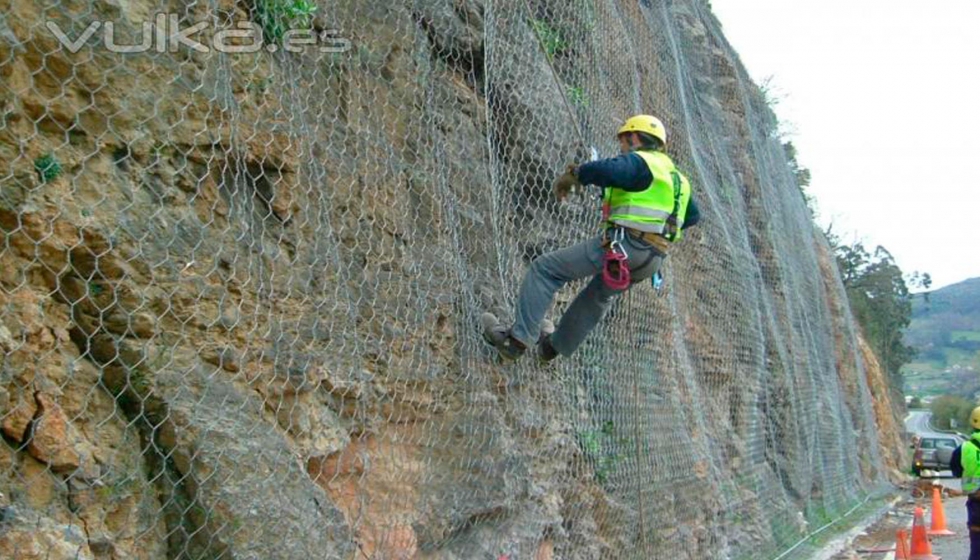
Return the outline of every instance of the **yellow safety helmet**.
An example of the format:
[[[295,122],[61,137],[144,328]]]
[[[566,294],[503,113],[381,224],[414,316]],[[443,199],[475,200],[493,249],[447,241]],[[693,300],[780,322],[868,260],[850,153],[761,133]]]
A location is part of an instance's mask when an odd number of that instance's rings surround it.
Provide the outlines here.
[[[975,430],[980,430],[980,405],[979,407],[974,408],[970,416],[970,421],[971,427]]]
[[[646,133],[658,139],[665,145],[667,144],[666,135],[666,130],[662,122],[654,116],[640,114],[627,119],[617,133],[617,137],[625,133],[634,132]]]

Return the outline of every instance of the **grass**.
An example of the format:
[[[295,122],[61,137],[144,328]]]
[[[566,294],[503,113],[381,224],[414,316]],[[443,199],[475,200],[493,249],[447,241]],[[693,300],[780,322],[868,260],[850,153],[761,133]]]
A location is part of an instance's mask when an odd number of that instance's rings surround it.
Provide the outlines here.
[[[561,32],[547,23],[546,21],[539,19],[533,19],[529,22],[532,28],[545,51],[549,59],[554,59],[554,57],[563,52],[569,47]]]
[[[948,369],[957,364],[964,367],[974,363],[976,352],[960,348],[944,347],[940,349],[943,358],[939,359],[932,356],[921,356],[914,361],[902,366],[901,370],[903,374],[910,377],[931,376],[942,376]],[[974,331],[955,331],[967,336],[979,335]],[[972,340],[964,337],[959,340],[972,342]]]
[[[315,3],[310,0],[255,0],[253,16],[254,20],[263,30],[265,40],[280,45],[286,33],[293,29],[311,29],[313,20],[313,15],[317,8]]]
[[[53,154],[49,153],[39,157],[34,160],[34,168],[38,173],[42,183],[47,183],[60,176],[63,170],[60,164]]]
[[[886,497],[871,498],[867,503],[856,506],[853,511],[840,513],[836,515],[828,515],[824,512],[827,518],[825,523],[816,526],[811,523],[810,530],[817,531],[827,523],[833,524],[817,534],[811,534],[807,540],[808,545],[818,549],[823,547],[829,542],[866,518],[886,504]]]
[[[588,96],[581,86],[568,87],[568,96],[571,103],[582,108],[588,108],[589,104],[590,104]]]
[[[595,478],[600,483],[605,483],[609,478],[617,464],[624,458],[614,451],[615,446],[623,441],[615,441],[615,424],[611,421],[606,421],[599,430],[583,430],[577,433],[580,447],[593,466]]]
[[[968,341],[980,341],[980,332],[976,331],[959,331],[955,330],[950,332],[951,342]]]
[[[944,362],[937,360],[926,360],[922,361],[913,361],[903,366],[903,373],[907,376],[913,376],[927,373],[928,372],[940,372],[944,367]]]

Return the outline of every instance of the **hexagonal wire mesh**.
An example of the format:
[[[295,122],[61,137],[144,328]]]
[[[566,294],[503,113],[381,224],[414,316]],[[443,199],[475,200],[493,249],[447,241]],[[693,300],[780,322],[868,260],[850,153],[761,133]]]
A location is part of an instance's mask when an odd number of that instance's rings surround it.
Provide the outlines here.
[[[867,495],[883,479],[870,397],[849,311],[832,262],[787,169],[772,115],[701,1],[408,0],[391,3],[288,0],[4,1],[0,13],[0,271],[1,551],[25,558],[569,558],[756,558],[777,554]],[[588,194],[559,205],[550,198],[550,182],[566,163],[615,153],[614,127],[636,111],[661,115],[669,128],[669,152],[693,182],[704,219],[669,258],[663,294],[641,285],[622,298],[577,354],[552,366],[498,364],[480,339],[476,319],[488,307],[510,312],[523,272],[535,256],[595,234],[599,204]],[[222,31],[249,20],[262,27],[269,50],[229,53],[213,48]],[[313,27],[322,43],[287,53],[288,29]],[[167,34],[194,26],[206,53],[176,42]],[[580,285],[559,293],[556,318]],[[95,29],[76,49],[65,44]]]

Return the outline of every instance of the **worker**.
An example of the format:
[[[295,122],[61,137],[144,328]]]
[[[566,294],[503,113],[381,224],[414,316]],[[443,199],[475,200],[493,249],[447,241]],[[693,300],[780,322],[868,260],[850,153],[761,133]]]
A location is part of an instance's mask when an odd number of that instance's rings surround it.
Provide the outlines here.
[[[920,475],[920,467],[916,465],[915,456],[916,455],[921,438],[922,437],[917,434],[912,437],[910,448],[913,450],[912,457],[910,463],[910,474],[917,477]]]
[[[530,346],[537,344],[537,357],[543,362],[573,354],[597,324],[616,297],[641,281],[649,279],[658,272],[671,244],[681,239],[683,230],[696,224],[701,217],[692,196],[690,184],[665,153],[667,134],[661,120],[649,115],[638,115],[628,119],[616,133],[622,154],[616,157],[568,167],[552,186],[555,195],[560,202],[581,185],[594,185],[603,188],[602,233],[582,243],[543,255],[533,261],[521,286],[513,325],[509,328],[490,312],[481,316],[484,337],[504,359],[520,358]],[[541,327],[557,291],[568,282],[593,277],[569,306],[555,330]]]
[[[967,520],[970,542],[970,551],[969,560],[980,560],[980,405],[972,410],[970,417],[970,423],[972,431],[970,439],[962,444],[954,450],[950,460],[953,476],[961,479],[961,491],[952,493],[966,495]]]

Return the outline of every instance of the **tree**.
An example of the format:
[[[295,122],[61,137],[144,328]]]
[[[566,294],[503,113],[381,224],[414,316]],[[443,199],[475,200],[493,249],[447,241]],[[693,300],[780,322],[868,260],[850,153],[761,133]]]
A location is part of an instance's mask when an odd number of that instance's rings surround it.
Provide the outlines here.
[[[919,271],[915,271],[908,277],[907,282],[911,288],[919,288],[924,290],[923,298],[926,304],[930,302],[929,297],[929,293],[928,291],[931,286],[931,275],[928,273],[920,273]]]
[[[933,425],[940,429],[948,429],[952,428],[950,420],[956,420],[957,428],[962,429],[969,425],[969,418],[974,405],[971,401],[959,396],[949,395],[945,395],[935,399],[932,403],[930,408],[933,416]]]
[[[798,188],[811,215],[815,214],[815,201],[805,188],[809,186],[811,180],[811,173],[809,169],[800,165],[797,159],[797,150],[791,141],[787,141],[782,144],[789,168],[793,175]]]
[[[912,301],[905,278],[890,252],[878,245],[871,254],[860,241],[844,246],[829,228],[826,234],[834,249],[837,262],[853,313],[869,343],[889,377],[892,387],[900,390],[903,384],[899,368],[915,358],[915,351],[903,342],[904,329],[911,323]],[[911,278],[919,285],[927,286],[932,283],[929,275],[916,272]]]
[[[809,169],[800,165],[797,159],[797,151],[791,140],[782,144],[790,168],[793,173],[799,187],[803,188],[809,186],[811,179],[811,173]]]

